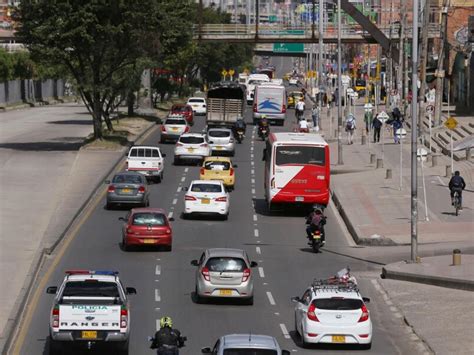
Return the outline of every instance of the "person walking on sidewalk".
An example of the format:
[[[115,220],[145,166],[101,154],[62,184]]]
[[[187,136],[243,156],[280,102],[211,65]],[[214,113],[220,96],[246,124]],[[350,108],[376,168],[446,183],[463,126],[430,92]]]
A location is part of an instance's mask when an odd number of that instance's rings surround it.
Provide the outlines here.
[[[372,110],[366,110],[365,114],[364,115],[364,119],[366,128],[366,132],[368,135],[369,131],[369,127],[372,125],[373,115]]]
[[[452,205],[454,205],[454,195],[457,191],[459,198],[459,202],[460,208],[458,209],[462,210],[462,191],[465,189],[466,185],[464,179],[460,176],[460,172],[459,171],[455,171],[454,175],[452,177],[449,182],[450,195],[451,197]]]
[[[313,127],[316,132],[318,132],[320,129],[319,119],[320,115],[320,111],[319,104],[318,105],[314,104],[312,110],[312,115]]]
[[[372,121],[372,126],[374,133],[373,139],[374,143],[379,142],[380,140],[380,136],[381,128],[383,124],[381,120],[378,117],[378,113]]]
[[[354,115],[351,113],[347,116],[345,130],[347,133],[347,135],[348,145],[353,144],[353,135],[356,128],[356,124]]]
[[[402,129],[403,125],[401,119],[398,117],[394,119],[392,123],[394,138],[394,142],[397,144],[401,143],[400,142],[400,135],[402,134],[397,134],[397,131]]]

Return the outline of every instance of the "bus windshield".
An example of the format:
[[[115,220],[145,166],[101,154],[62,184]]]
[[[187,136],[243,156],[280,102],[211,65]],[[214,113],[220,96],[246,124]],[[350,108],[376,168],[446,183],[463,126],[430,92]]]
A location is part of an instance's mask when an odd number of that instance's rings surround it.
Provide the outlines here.
[[[276,157],[275,161],[276,165],[280,166],[285,165],[314,165],[325,166],[325,151],[324,147],[306,146],[280,146],[276,148]]]

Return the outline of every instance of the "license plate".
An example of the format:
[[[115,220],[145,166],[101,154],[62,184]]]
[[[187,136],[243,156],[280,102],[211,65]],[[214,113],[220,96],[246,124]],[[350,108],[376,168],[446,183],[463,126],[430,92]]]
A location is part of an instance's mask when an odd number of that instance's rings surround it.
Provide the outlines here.
[[[179,129],[175,127],[172,127],[171,129],[172,131],[176,131]]]
[[[155,240],[153,239],[144,239],[143,243],[146,244],[154,244],[155,242]]]
[[[194,150],[194,148],[187,148],[188,152],[193,152]]]
[[[295,197],[295,201],[298,202],[303,202],[304,201],[304,197],[300,196],[296,196],[298,197]]]
[[[220,291],[219,289],[219,294],[222,296],[231,296],[232,294],[232,290],[226,289],[221,289]]]
[[[132,192],[131,189],[127,188],[125,188],[121,190],[123,194],[124,193],[131,193]]]
[[[333,335],[332,338],[332,342],[335,343],[345,343],[345,336],[343,335]]]
[[[221,146],[216,146],[215,149],[217,150],[221,150],[224,148]]]
[[[321,239],[321,238],[320,234],[314,234],[313,237],[313,239]]]
[[[201,198],[201,203],[204,204],[210,204],[210,199],[208,198],[203,198],[202,200]]]
[[[97,337],[97,331],[82,331],[81,334],[82,339],[96,339]]]

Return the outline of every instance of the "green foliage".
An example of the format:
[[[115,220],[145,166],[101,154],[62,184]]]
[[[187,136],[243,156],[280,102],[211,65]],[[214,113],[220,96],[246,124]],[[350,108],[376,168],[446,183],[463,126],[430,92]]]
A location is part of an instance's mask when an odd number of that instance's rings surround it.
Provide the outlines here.
[[[5,50],[1,48],[0,49],[0,82],[4,82],[12,79],[13,67],[12,56]]]

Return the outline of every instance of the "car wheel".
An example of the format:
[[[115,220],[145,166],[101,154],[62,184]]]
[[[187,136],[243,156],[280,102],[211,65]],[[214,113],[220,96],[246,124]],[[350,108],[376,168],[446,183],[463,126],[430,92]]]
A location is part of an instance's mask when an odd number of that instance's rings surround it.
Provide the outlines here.
[[[198,293],[197,287],[196,285],[194,294],[195,302],[195,303],[199,304],[203,303],[203,301],[202,297],[200,297]]]
[[[150,206],[150,202],[148,198],[147,199],[145,205],[145,207],[149,207]]]
[[[127,245],[129,244],[127,244],[125,239],[123,236],[122,241],[122,247],[123,251],[128,251],[130,250],[130,246]]]
[[[52,355],[59,355],[63,354],[63,348],[61,343],[53,340],[50,337],[49,344],[49,354]]]
[[[105,208],[107,210],[112,210],[113,205],[112,204],[112,203],[107,202]]]
[[[172,245],[166,245],[168,246],[164,246],[163,249],[164,251],[171,252],[172,250]]]
[[[128,355],[129,353],[129,342],[127,339],[127,341],[119,343],[116,348],[118,353],[118,354],[123,355]]]
[[[160,138],[160,139],[159,143],[162,144],[166,143],[165,142],[165,139],[164,138]]]
[[[228,220],[229,214],[228,212],[227,214],[223,215],[222,218],[224,221]]]
[[[254,304],[254,298],[253,296],[245,300],[244,304],[246,305],[250,305],[250,306]]]
[[[371,349],[372,344],[371,342],[367,344],[361,344],[361,349],[367,350]]]
[[[174,159],[174,164],[175,166],[179,165],[179,159],[180,158],[176,157]]]

